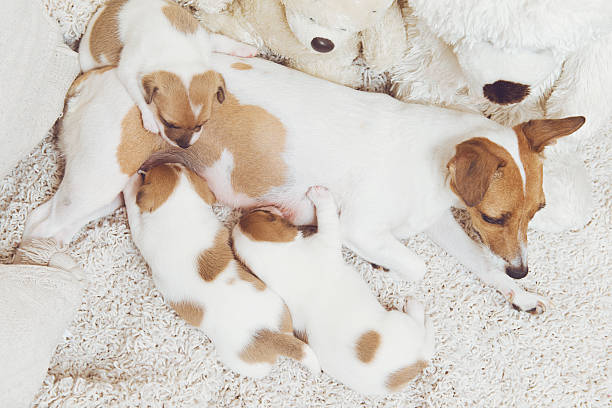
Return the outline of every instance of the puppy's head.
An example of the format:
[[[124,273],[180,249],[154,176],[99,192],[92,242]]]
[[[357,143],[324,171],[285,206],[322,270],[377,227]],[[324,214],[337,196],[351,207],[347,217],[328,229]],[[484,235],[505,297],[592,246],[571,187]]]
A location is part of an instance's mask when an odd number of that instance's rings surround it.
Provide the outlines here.
[[[506,149],[487,138],[472,138],[456,146],[456,154],[448,163],[451,190],[466,204],[473,225],[490,251],[504,261],[507,275],[516,279],[522,278],[528,274],[527,253],[527,226],[537,211],[544,207],[545,199],[542,184],[542,152],[545,147],[555,142],[558,138],[571,134],[580,128],[585,121],[584,117],[571,117],[563,119],[533,120],[516,126],[513,130],[516,134],[517,150],[514,156]]]
[[[178,184],[180,175],[183,170],[182,166],[175,164],[162,164],[151,169],[145,173],[141,173],[141,184],[136,192],[135,201],[137,205],[142,213],[148,213],[153,212],[163,205],[172,194]]]
[[[298,228],[283,218],[278,210],[274,211],[269,209],[257,209],[245,215],[239,220],[239,227],[242,232],[252,240],[258,241],[277,242],[289,242],[295,239],[298,234]]]
[[[214,71],[208,71],[191,76],[188,80],[182,80],[177,74],[166,71],[156,71],[142,77],[142,90],[147,104],[152,105],[152,109],[156,114],[157,123],[162,137],[171,144],[183,148],[187,148],[196,142],[214,111],[226,100],[226,90],[224,80],[221,74]]]

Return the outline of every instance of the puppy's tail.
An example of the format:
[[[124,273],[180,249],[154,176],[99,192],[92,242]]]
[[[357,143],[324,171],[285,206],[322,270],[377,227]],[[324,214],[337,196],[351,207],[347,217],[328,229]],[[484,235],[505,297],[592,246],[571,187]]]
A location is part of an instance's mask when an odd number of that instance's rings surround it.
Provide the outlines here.
[[[312,349],[305,343],[298,339],[295,339],[302,345],[303,355],[302,359],[299,361],[305,366],[315,375],[320,374],[321,370],[320,364],[317,357]]]

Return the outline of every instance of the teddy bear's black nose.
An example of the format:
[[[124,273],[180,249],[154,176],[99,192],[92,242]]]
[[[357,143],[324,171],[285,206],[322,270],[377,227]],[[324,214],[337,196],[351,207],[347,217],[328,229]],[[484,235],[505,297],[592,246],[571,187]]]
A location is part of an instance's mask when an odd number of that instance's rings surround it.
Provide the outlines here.
[[[491,84],[484,85],[483,90],[484,96],[492,102],[502,105],[517,103],[526,98],[530,92],[530,87],[527,85],[503,80],[499,80]]]
[[[325,53],[329,52],[333,50],[335,46],[333,42],[331,40],[324,38],[320,37],[316,37],[312,39],[311,44],[312,48],[318,52]]]

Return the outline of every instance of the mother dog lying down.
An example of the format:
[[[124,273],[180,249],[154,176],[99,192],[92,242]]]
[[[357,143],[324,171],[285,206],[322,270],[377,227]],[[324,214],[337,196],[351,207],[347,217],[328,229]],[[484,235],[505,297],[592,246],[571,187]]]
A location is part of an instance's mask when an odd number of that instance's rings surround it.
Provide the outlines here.
[[[434,240],[509,299],[515,307],[539,314],[545,309],[544,299],[521,289],[513,280],[527,274],[526,225],[543,203],[541,153],[547,144],[580,128],[585,118],[531,121],[509,130],[479,115],[397,101],[386,95],[361,92],[330,83],[261,59],[246,60],[218,54],[212,57],[211,66],[225,78],[228,95],[204,126],[204,134],[190,149],[182,150],[163,146],[143,129],[133,103],[117,81],[114,71],[92,73],[73,88],[59,139],[67,160],[65,178],[55,197],[33,213],[26,224],[26,236],[53,236],[67,242],[82,225],[114,208],[120,201],[115,199],[127,181],[153,152],[161,152],[161,159],[181,162],[205,177],[219,202],[242,208],[270,205],[278,207],[295,225],[314,222],[314,210],[305,193],[310,185],[324,185],[332,192],[340,208],[343,242],[366,259],[415,280],[425,273],[425,263],[397,239],[426,230]],[[449,207],[464,203],[485,244],[479,245],[469,238],[452,217]]]

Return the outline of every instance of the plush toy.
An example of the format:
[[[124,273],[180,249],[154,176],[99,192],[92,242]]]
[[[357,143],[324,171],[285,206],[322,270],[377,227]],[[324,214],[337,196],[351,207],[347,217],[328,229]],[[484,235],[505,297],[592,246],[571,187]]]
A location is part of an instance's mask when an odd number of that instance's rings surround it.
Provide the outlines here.
[[[480,111],[495,120],[509,126],[534,118],[556,118],[579,115],[588,118],[581,130],[549,150],[544,170],[544,188],[548,205],[534,218],[533,225],[540,230],[557,231],[582,227],[588,220],[592,211],[591,187],[580,153],[582,143],[599,130],[612,114],[612,2],[608,0],[515,0],[500,2],[485,0],[410,0],[409,4],[402,0],[402,10],[406,24],[408,51],[401,63],[393,71],[393,94],[400,99]]]
[[[367,85],[367,79],[387,71],[400,60],[405,51],[406,40],[404,25],[398,3],[393,0],[184,0],[180,2],[196,9],[196,15],[207,29],[256,46],[282,58],[287,65],[315,76],[353,87],[364,86],[364,72]]]

